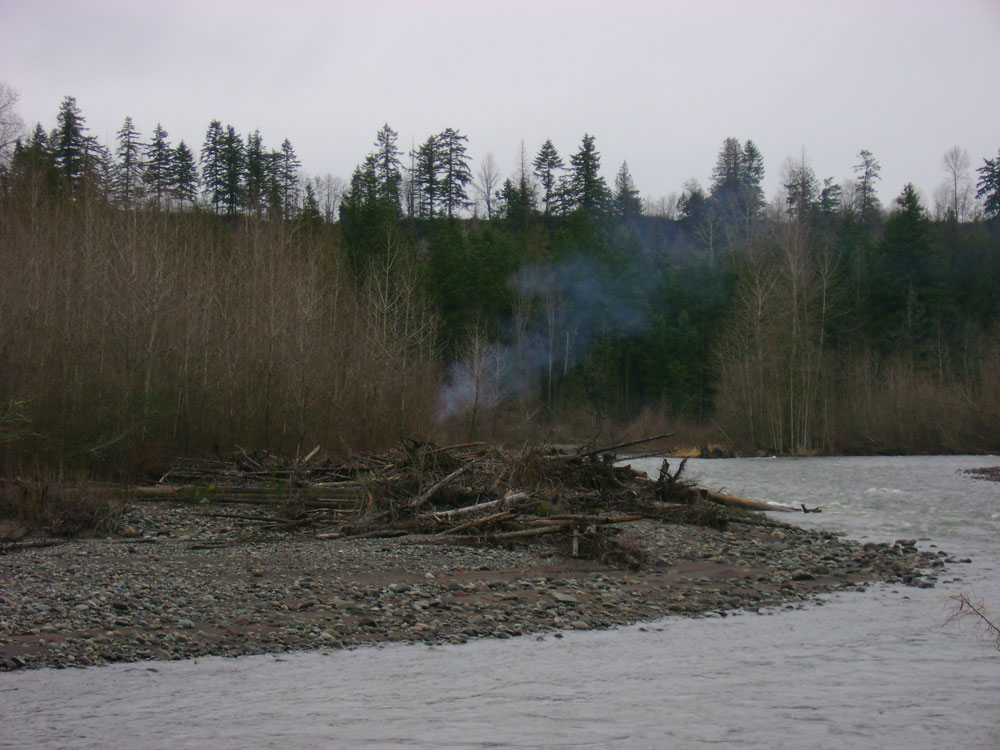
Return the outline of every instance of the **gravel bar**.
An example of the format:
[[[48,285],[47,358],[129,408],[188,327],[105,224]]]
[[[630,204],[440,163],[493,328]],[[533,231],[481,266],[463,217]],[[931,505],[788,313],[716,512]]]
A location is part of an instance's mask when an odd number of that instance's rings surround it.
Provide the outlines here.
[[[644,521],[622,524],[623,533],[646,551],[647,563],[638,571],[613,568],[590,561],[561,557],[543,543],[506,549],[432,544],[425,538],[318,540],[304,533],[266,531],[250,517],[226,518],[208,515],[196,505],[143,501],[126,510],[122,537],[71,540],[54,546],[20,549],[0,555],[0,670],[77,667],[142,660],[173,660],[212,655],[232,656],[301,650],[353,648],[391,642],[464,643],[471,639],[603,628],[657,620],[666,616],[725,617],[737,611],[758,612],[803,606],[825,592],[863,589],[874,581],[931,588],[946,563],[961,562],[934,548],[918,549],[916,540],[862,544],[833,534],[755,518],[732,521],[726,530]]]

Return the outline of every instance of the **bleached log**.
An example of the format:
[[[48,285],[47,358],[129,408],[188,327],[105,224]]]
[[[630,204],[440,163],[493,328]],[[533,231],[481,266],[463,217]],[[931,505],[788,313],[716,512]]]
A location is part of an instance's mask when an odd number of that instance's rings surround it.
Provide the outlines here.
[[[712,490],[702,490],[704,497],[716,503],[730,507],[764,511],[787,512],[796,512],[798,509],[789,506],[760,501],[742,497],[730,495]]]
[[[469,514],[497,510],[528,500],[529,496],[524,492],[510,492],[500,499],[444,511],[435,511],[432,515],[436,518],[444,520],[452,519]]]

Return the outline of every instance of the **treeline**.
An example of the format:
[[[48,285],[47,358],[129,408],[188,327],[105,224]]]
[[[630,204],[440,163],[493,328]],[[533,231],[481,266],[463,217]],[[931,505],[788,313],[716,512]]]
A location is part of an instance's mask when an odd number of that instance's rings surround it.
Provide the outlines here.
[[[549,140],[531,160],[522,152],[519,169],[486,201],[490,162],[475,181],[469,168],[451,166],[449,151],[438,161],[441,172],[407,173],[392,130],[384,127],[373,151],[356,171],[341,208],[343,239],[357,269],[383,249],[388,226],[400,231],[427,274],[425,283],[438,312],[449,371],[443,409],[466,420],[470,430],[495,429],[497,403],[539,423],[593,425],[609,418],[622,422],[651,409],[671,417],[710,421],[728,443],[743,450],[790,452],[982,450],[999,444],[996,362],[1000,306],[999,159],[985,160],[974,185],[965,153],[953,148],[943,159],[947,179],[938,193],[934,219],[911,184],[886,209],[879,199],[880,164],[869,150],[860,151],[852,180],[819,179],[804,159],[785,162],[780,195],[768,205],[763,196],[764,159],[753,142],[727,138],[720,149],[708,189],[690,182],[665,215],[650,215],[623,163],[612,189],[603,181],[595,139],[588,134],[565,163]],[[427,196],[455,174],[480,196],[486,217],[460,223],[445,220],[452,208]],[[467,194],[450,187],[447,194],[470,202]],[[427,152],[447,138],[424,143]]]
[[[173,148],[160,125],[144,144],[127,118],[113,152],[90,137],[74,100],[65,99],[51,133],[39,127],[16,143],[0,172],[0,357],[9,364],[0,385],[0,450],[8,470],[33,465],[126,474],[162,464],[174,455],[208,455],[240,445],[294,453],[319,443],[334,451],[382,448],[405,436],[501,437],[527,433],[578,439],[638,421],[689,421],[740,451],[993,451],[1000,447],[1000,224],[1000,158],[984,160],[974,183],[967,156],[957,148],[944,157],[947,178],[930,212],[910,185],[885,209],[878,199],[879,163],[863,150],[850,181],[819,180],[804,159],[785,163],[780,197],[765,201],[763,156],[752,141],[725,140],[706,189],[692,181],[670,200],[642,201],[625,163],[610,186],[604,181],[596,139],[588,134],[566,160],[549,140],[532,156],[523,148],[514,175],[502,176],[490,155],[473,168],[462,133],[447,128],[404,156],[387,124],[348,182],[303,179],[290,142],[268,151],[256,130],[245,140],[230,126],[211,122],[198,161],[183,142]]]

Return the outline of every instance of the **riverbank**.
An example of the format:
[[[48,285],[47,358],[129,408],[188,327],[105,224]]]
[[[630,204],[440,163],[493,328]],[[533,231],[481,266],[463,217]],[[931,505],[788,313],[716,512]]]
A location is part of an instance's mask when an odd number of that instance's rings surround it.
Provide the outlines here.
[[[891,544],[857,543],[828,532],[804,529],[755,515],[732,519],[726,530],[645,520],[622,524],[623,536],[644,551],[645,563],[638,572],[558,555],[550,545],[485,548],[428,543],[426,538],[323,540],[300,532],[261,532],[251,510],[234,519],[207,515],[195,504],[142,501],[125,510],[123,537],[80,539],[49,547],[20,550],[0,557],[0,669],[84,666],[121,661],[182,659],[210,655],[230,656],[312,649],[341,649],[392,642],[463,643],[471,639],[601,628],[656,620],[668,615],[708,617],[800,606],[824,592],[861,588],[878,581],[930,588],[944,564],[957,561],[932,546],[919,550],[914,539]]]

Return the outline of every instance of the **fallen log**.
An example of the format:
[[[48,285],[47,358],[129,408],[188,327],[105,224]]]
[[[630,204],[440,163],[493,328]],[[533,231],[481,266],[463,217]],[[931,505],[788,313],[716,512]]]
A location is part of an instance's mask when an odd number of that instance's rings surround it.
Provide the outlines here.
[[[612,524],[640,520],[646,516],[638,514],[602,515],[574,514],[553,514],[537,521],[569,521],[593,524]]]
[[[786,512],[795,512],[799,509],[789,506],[777,504],[736,496],[705,489],[700,490],[704,498],[721,505],[729,507],[763,511]]]
[[[211,512],[202,512],[197,514],[198,515],[206,517],[239,520],[261,523],[270,523],[275,521],[275,519],[268,517],[259,517],[242,514],[223,513]]]
[[[441,532],[437,536],[444,536],[449,535],[472,528],[486,525],[487,524],[515,518],[517,514],[508,510],[488,516],[474,519],[458,525]]]
[[[425,455],[429,456],[445,452],[450,453],[459,450],[476,447],[485,447],[490,445],[488,442],[478,441],[436,448],[425,452]]]
[[[408,506],[411,509],[419,507],[427,502],[436,493],[445,486],[470,468],[471,464],[466,464],[449,474],[412,500]]]
[[[611,453],[619,449],[629,447],[646,443],[661,439],[672,437],[675,433],[668,433],[602,447],[593,449],[580,453],[567,455],[555,456],[555,460],[561,460],[565,461],[585,458],[600,454]]]
[[[573,526],[573,522],[567,522],[558,526],[554,525],[538,528],[534,528],[522,530],[498,533],[486,536],[486,538],[491,540],[502,539],[523,538],[527,537],[540,536],[555,533]]]
[[[406,536],[411,532],[400,529],[384,529],[349,535],[345,535],[337,533],[323,534],[317,534],[315,538],[319,539],[345,541],[370,538],[384,538]]]
[[[492,510],[519,503],[528,500],[529,496],[524,492],[512,492],[497,500],[490,501],[445,511],[434,511],[432,515],[438,519],[447,519],[488,510]]]

